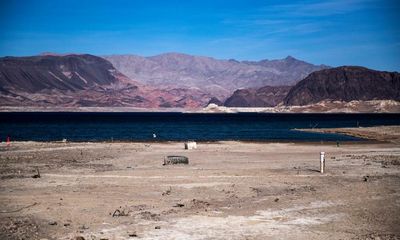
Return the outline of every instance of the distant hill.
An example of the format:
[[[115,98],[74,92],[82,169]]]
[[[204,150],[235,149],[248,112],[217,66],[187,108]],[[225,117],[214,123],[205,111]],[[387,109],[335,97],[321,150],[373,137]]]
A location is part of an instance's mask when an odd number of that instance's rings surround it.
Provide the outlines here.
[[[289,91],[291,87],[289,86],[265,86],[258,89],[243,89],[237,90],[224,102],[224,106],[231,107],[273,107],[281,103],[286,96]]]
[[[362,67],[352,66],[343,66],[314,72],[298,83],[290,90],[284,101],[284,105],[304,105],[316,103],[325,100],[335,100],[347,102],[354,100],[359,100],[363,101],[372,100],[393,100],[400,101],[400,73],[394,72],[376,71]]]
[[[166,89],[179,87],[180,88],[198,89],[205,93],[216,97],[221,100],[223,100],[232,94],[235,90],[243,88],[258,88],[268,85],[272,86],[289,85],[293,85],[304,78],[311,72],[327,68],[329,66],[321,65],[314,65],[294,58],[290,56],[284,59],[278,60],[246,61],[226,60],[220,60],[209,57],[195,56],[178,53],[167,53],[150,57],[144,57],[133,55],[118,55],[104,56],[104,58],[110,61],[114,66],[118,70],[127,76],[149,86]]]
[[[47,89],[51,90],[74,91],[86,89],[100,85],[108,85],[117,82],[120,74],[116,71],[112,64],[102,58],[91,55],[80,55],[52,56],[49,55],[45,56],[21,57],[8,57],[0,58],[0,86],[4,89],[24,91],[32,93]]]

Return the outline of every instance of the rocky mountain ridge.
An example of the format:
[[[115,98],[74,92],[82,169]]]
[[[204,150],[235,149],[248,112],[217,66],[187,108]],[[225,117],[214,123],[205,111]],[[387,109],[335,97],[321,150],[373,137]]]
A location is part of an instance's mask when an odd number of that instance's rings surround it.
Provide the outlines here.
[[[343,67],[332,68],[314,72],[291,88],[284,100],[284,105],[306,105],[316,103],[325,100],[329,100],[349,102],[355,100],[363,101],[374,100],[391,100],[400,101],[400,73],[394,72],[378,71],[356,66],[341,66]]]
[[[327,68],[329,66],[321,65],[314,65],[294,58],[290,56],[284,59],[278,60],[244,61],[228,60],[219,60],[214,58],[177,53],[167,53],[149,57],[143,57],[135,55],[112,55],[103,57],[112,63],[114,67],[127,76],[140,82],[147,85],[163,89],[167,89],[179,87],[182,88],[197,89],[205,93],[223,100],[232,94],[235,90],[243,88],[258,88],[268,85],[272,86],[289,85],[293,85],[304,78],[311,72]]]

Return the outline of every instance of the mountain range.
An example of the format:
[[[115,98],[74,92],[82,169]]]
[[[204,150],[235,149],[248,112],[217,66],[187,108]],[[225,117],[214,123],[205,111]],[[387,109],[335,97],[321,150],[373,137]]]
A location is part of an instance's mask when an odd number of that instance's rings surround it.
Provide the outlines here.
[[[87,106],[94,107],[117,107],[126,106],[147,108],[170,107],[198,107],[200,103],[206,102],[210,99],[202,93],[198,94],[196,90],[182,89],[161,90],[147,86],[127,77],[114,68],[112,64],[103,58],[87,54],[81,55],[72,54],[63,56],[47,55],[27,57],[8,57],[0,58],[0,96],[1,106],[33,106],[48,107],[52,106],[67,107],[83,107]]]
[[[120,55],[102,56],[112,63],[114,67],[131,79],[135,79],[150,86],[165,89],[181,88],[196,89],[213,96],[220,100],[224,100],[232,94],[235,90],[243,88],[257,88],[267,86],[293,85],[305,77],[312,72],[323,69],[328,68],[328,66],[322,65],[314,65],[294,58],[289,56],[284,59],[278,60],[245,61],[227,60],[218,60],[210,57],[196,56],[178,53],[167,53],[149,57],[144,57],[133,55]]]
[[[219,60],[214,58],[176,53],[168,53],[150,57],[144,57],[133,55],[113,55],[100,57],[87,54],[74,54],[62,55],[47,53],[42,55],[27,57],[0,57],[0,106],[19,107],[118,107],[161,108],[201,108],[210,103],[232,107],[267,107],[315,104],[327,100],[348,102],[354,100],[400,100],[399,73],[393,72],[382,72],[360,67],[349,66],[334,68],[324,65],[314,65],[289,56],[279,60],[246,61],[228,60]]]

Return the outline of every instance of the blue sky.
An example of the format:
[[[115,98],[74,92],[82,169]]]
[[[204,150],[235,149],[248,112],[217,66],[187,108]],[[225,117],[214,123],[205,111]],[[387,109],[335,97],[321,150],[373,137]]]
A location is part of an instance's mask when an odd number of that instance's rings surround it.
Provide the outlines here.
[[[132,1],[77,0],[62,1],[50,0],[22,1],[5,0],[0,2],[0,56],[18,56],[35,55],[42,52],[108,54],[135,54],[147,56],[168,52],[177,52],[214,57],[220,59],[254,60],[283,58],[289,55],[317,64],[325,64],[333,66],[348,65],[360,65],[375,69],[400,71],[400,3],[396,0],[351,0],[269,1],[235,1],[202,0],[198,1]]]

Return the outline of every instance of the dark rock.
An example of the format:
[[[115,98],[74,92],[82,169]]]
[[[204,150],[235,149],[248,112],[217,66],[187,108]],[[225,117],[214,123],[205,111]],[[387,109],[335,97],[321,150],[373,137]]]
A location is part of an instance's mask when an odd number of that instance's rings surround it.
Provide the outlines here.
[[[131,237],[138,237],[137,233],[135,232],[131,232],[133,233],[128,233],[128,236]]]
[[[305,105],[319,102],[323,100],[335,100],[349,102],[353,100],[393,100],[400,101],[400,73],[394,72],[376,71],[362,67],[350,66],[342,66],[344,67],[332,68],[314,72],[298,83],[290,90],[284,100],[284,105]]]
[[[56,221],[52,221],[47,224],[51,225],[57,225],[57,222]]]
[[[185,206],[185,204],[178,203],[173,206],[174,207],[180,207],[180,208]]]
[[[369,180],[370,176],[367,175],[363,177],[363,181],[366,182]]]
[[[231,107],[273,107],[281,103],[289,91],[291,87],[289,86],[265,86],[258,89],[243,89],[237,90],[225,101],[224,106]]]

